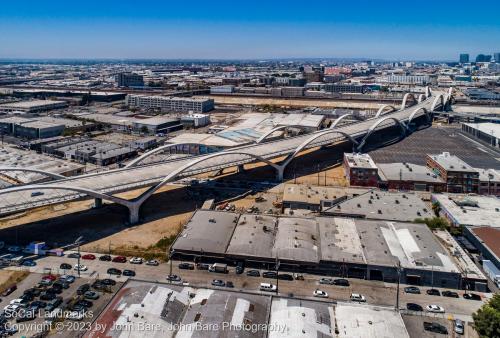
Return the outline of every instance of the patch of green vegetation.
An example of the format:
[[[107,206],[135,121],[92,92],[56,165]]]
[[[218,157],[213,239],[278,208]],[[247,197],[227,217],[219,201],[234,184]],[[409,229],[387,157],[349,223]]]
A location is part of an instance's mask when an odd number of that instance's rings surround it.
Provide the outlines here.
[[[435,217],[431,218],[415,218],[414,223],[426,224],[431,230],[445,230],[449,231],[452,235],[458,235],[462,234],[462,228],[460,227],[456,227],[450,226],[450,224],[444,218],[440,217]]]
[[[496,293],[495,295],[476,312],[473,314],[474,326],[477,332],[481,338],[500,337],[500,294]]]

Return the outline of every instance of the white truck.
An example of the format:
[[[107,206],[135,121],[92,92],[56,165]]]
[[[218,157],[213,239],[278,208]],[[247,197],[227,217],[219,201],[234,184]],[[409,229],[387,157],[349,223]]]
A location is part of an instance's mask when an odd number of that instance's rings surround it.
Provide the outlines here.
[[[215,263],[211,265],[208,270],[209,270],[209,272],[223,273],[227,273],[228,272],[227,268],[227,264],[217,263]]]
[[[493,281],[496,286],[496,287],[500,288],[500,271],[494,264],[494,263],[489,260],[483,260],[483,269],[491,280]]]

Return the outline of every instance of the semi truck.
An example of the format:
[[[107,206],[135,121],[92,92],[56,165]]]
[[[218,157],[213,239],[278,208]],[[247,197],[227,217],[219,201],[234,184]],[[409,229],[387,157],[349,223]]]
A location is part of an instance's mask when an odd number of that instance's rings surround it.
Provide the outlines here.
[[[496,287],[500,288],[500,270],[496,267],[494,263],[489,260],[483,260],[483,269],[488,276],[494,283]]]

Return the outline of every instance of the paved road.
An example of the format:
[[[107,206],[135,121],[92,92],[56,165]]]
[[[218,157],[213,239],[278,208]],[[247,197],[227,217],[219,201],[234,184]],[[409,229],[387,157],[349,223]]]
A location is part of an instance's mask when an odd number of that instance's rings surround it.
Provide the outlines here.
[[[163,163],[147,165],[131,168],[124,168],[98,173],[83,175],[60,180],[50,184],[57,186],[69,186],[85,188],[107,194],[113,194],[153,185],[161,181],[166,175],[196,159],[204,158],[208,155],[201,155],[187,158],[175,159]],[[0,194],[0,215],[46,205],[55,204],[83,197],[86,195],[66,190],[44,190],[44,195],[32,196],[33,190],[29,191],[10,193],[5,188]],[[238,148],[238,150],[260,156],[266,159],[271,159],[293,153],[297,147],[314,134],[307,134],[299,136],[260,144],[250,145]],[[229,154],[206,160],[191,167],[178,178],[186,177],[230,167],[255,161],[250,155]],[[375,121],[373,119],[338,127],[338,131],[348,134],[352,137],[357,138],[364,136]],[[436,96],[431,96],[430,98],[414,106],[399,111],[384,115],[392,117],[403,122],[407,121],[412,112],[419,108],[430,109]],[[306,149],[342,141],[346,138],[341,134],[330,134],[319,138],[307,146]],[[393,125],[395,121],[389,120],[382,123],[378,128],[386,128]]]
[[[356,279],[349,279],[351,285],[347,287],[320,285],[318,281],[320,276],[304,274],[305,281],[279,281],[279,292],[283,295],[312,298],[312,294],[315,289],[320,289],[327,292],[332,300],[348,301],[351,293],[362,293],[367,299],[367,303],[375,305],[394,306],[396,302],[396,285],[394,284]],[[87,265],[88,271],[82,272],[82,278],[112,278],[123,283],[127,277],[110,276],[106,271],[111,267],[134,270],[137,274],[135,278],[144,280],[165,282],[170,270],[170,264],[164,262],[158,266],[149,266],[142,264],[104,262],[97,260],[81,260],[81,264]],[[236,289],[258,292],[260,282],[269,282],[275,284],[275,280],[258,277],[249,277],[244,274],[240,275],[235,274],[234,268],[230,268],[229,274],[217,274],[202,270],[178,270],[178,262],[172,262],[172,273],[180,276],[183,280],[191,285],[199,287],[210,287],[212,279],[220,279],[233,282]],[[400,295],[400,308],[405,308],[407,302],[418,303],[424,307],[429,304],[437,304],[443,306],[448,314],[452,314],[466,320],[471,320],[471,314],[479,308],[483,303],[482,301],[473,301],[460,298],[456,299],[446,297],[430,296],[424,293],[427,288],[421,288],[423,294],[418,295],[412,294],[407,294],[402,291],[405,285],[402,285]],[[37,260],[37,266],[29,268],[21,267],[12,267],[8,269],[26,269],[32,272],[45,273],[50,269],[53,273],[66,273],[75,275],[75,271],[63,271],[59,269],[60,264],[64,262],[73,265],[77,263],[77,259],[64,257],[44,257]],[[437,317],[446,317],[441,314]]]

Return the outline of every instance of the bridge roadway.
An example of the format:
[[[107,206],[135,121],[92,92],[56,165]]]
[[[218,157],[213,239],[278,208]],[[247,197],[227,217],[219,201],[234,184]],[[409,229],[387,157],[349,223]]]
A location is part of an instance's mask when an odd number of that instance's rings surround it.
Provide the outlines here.
[[[54,181],[42,184],[29,186],[29,190],[15,191],[16,187],[0,190],[0,215],[27,210],[36,207],[60,203],[86,197],[87,193],[73,191],[62,187],[76,187],[94,191],[109,196],[122,192],[157,185],[168,175],[195,160],[206,158],[206,160],[198,162],[174,178],[176,179],[236,166],[257,161],[256,158],[247,154],[257,155],[264,159],[268,160],[292,154],[297,148],[316,134],[324,133],[325,129],[312,133],[263,143],[234,148],[216,154],[227,153],[227,155],[219,156],[201,155],[182,158],[160,163],[113,170],[99,173],[87,174]],[[355,139],[359,139],[367,134],[371,127],[378,119],[370,119],[360,122],[341,126],[334,129],[340,133],[330,133],[319,137],[303,148],[304,150],[345,140],[347,134]],[[423,108],[430,112],[437,93],[433,91],[433,95],[419,103],[405,109],[383,115],[379,119],[389,117],[405,123],[416,109]],[[377,130],[384,129],[395,125],[395,121],[390,118],[377,125]],[[42,191],[44,195],[34,196],[30,194],[37,191]],[[420,109],[414,118],[423,115],[424,111]],[[45,185],[49,185],[55,189],[40,189]],[[233,154],[237,151],[245,153]]]

